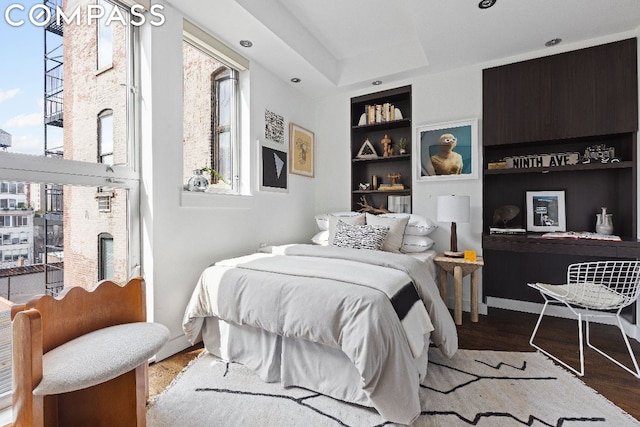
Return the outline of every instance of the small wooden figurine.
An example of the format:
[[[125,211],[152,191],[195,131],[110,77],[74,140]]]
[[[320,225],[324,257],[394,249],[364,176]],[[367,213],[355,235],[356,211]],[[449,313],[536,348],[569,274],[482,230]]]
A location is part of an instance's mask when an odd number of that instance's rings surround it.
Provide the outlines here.
[[[383,157],[388,157],[394,155],[394,150],[392,146],[391,145],[391,140],[386,133],[384,137],[381,141],[382,146],[383,144],[384,150]]]
[[[397,180],[401,178],[401,174],[400,173],[396,173],[394,174],[390,173],[386,176],[391,180],[391,185],[395,185],[397,184]]]

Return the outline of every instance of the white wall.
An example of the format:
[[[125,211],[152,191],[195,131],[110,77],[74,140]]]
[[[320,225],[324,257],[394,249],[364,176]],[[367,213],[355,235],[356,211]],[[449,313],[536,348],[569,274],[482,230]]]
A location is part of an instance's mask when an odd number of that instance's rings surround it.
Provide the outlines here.
[[[292,121],[309,129],[315,129],[312,106],[307,99],[257,64],[251,64],[249,90],[244,93],[244,105],[251,119],[243,124],[243,174],[251,177],[251,196],[219,196],[204,194],[184,194],[182,187],[182,103],[175,100],[182,100],[182,15],[168,5],[164,11],[166,22],[163,26],[143,29],[142,73],[154,75],[149,87],[142,86],[142,159],[143,275],[147,282],[147,292],[150,303],[149,317],[171,329],[170,342],[157,357],[161,359],[188,346],[181,327],[184,311],[200,273],[205,267],[218,260],[255,251],[261,243],[274,244],[308,241],[314,232],[315,179],[289,174],[289,192],[285,194],[258,191],[258,139],[264,139],[264,108],[284,116],[287,129],[284,148],[288,150],[288,123]]]

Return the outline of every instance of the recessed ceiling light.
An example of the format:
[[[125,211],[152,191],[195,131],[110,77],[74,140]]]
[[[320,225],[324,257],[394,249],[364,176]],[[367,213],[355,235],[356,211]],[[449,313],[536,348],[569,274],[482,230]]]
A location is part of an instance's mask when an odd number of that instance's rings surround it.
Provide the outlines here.
[[[555,38],[550,40],[545,43],[545,46],[548,47],[554,46],[558,44],[563,40],[559,38]]]
[[[481,0],[479,4],[478,3],[478,7],[482,9],[486,9],[493,6],[496,2],[498,0]]]
[[[243,47],[248,48],[252,47],[253,45],[253,43],[249,40],[240,40],[239,44]]]
[[[292,78],[289,80],[294,83],[300,83],[301,81],[301,79],[296,77]]]
[[[370,84],[375,85],[381,85],[382,83],[382,81],[381,80],[378,80],[374,81]]]

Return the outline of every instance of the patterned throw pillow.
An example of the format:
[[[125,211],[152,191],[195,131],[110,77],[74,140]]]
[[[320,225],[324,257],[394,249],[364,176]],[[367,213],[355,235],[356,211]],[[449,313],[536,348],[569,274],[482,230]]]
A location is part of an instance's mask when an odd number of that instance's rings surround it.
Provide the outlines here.
[[[335,235],[332,244],[333,246],[360,249],[380,250],[385,240],[389,227],[376,226],[370,225],[352,225],[339,220],[336,225]]]
[[[349,212],[346,216],[336,216],[338,215],[342,215],[342,213],[336,215],[332,214],[329,214],[328,219],[329,244],[332,244],[335,234],[336,228],[336,224],[340,221],[348,224],[357,225],[365,225],[365,213],[354,212],[352,216]]]

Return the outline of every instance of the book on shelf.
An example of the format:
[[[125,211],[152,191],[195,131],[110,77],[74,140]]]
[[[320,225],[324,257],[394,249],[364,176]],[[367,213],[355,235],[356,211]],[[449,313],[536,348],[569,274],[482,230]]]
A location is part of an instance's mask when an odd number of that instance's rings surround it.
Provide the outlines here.
[[[381,104],[366,105],[365,108],[366,120],[366,124],[370,125],[393,121],[397,120],[396,119],[396,109],[394,105],[390,103],[385,103]]]
[[[380,184],[380,185],[377,190],[384,191],[404,190],[405,188],[403,184]]]
[[[490,227],[490,234],[524,234],[526,233],[526,229],[517,227],[508,227],[504,228],[500,227]]]
[[[584,239],[594,240],[617,241],[622,241],[621,237],[614,235],[609,235],[591,232],[581,231],[567,231],[563,232],[552,232],[544,233],[541,237],[545,238]]]
[[[487,165],[487,169],[492,170],[500,169],[504,169],[507,168],[507,164],[506,161],[499,161],[495,162],[489,162]]]

